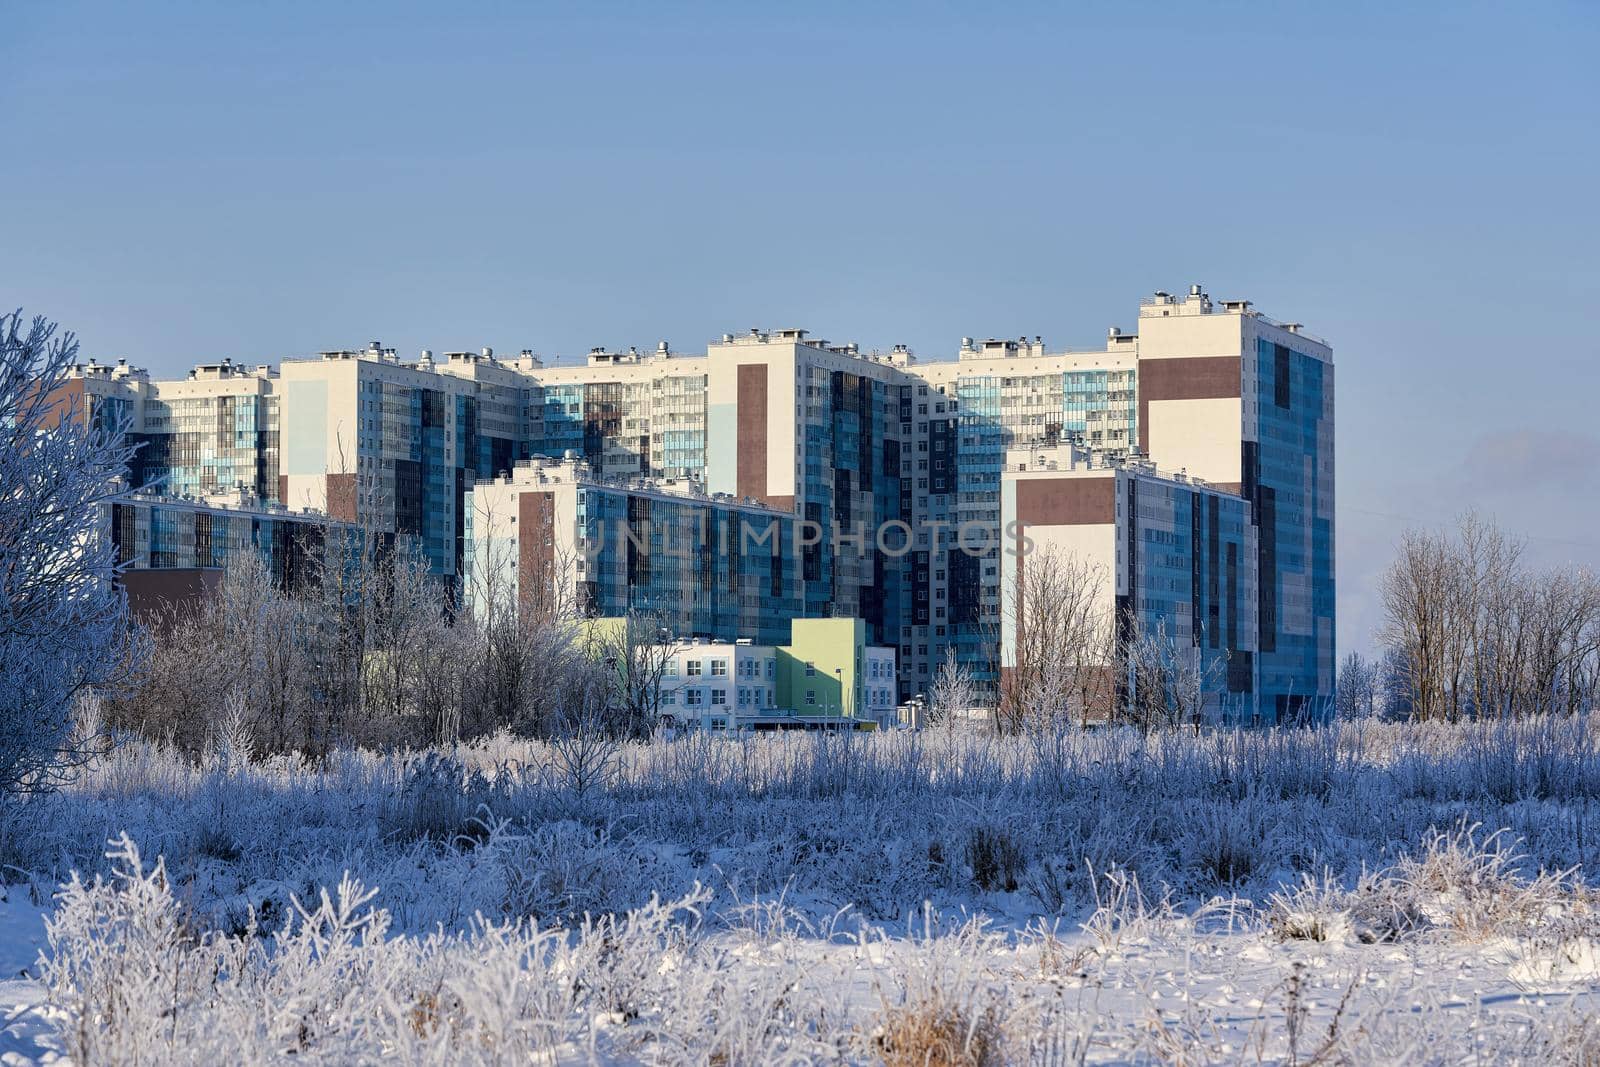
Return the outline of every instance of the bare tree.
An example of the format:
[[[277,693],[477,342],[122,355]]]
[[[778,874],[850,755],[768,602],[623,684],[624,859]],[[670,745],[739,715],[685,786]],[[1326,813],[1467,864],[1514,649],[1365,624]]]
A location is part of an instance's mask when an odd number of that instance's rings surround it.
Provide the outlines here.
[[[183,614],[173,609],[155,628],[154,649],[144,682],[108,710],[114,724],[152,736],[169,739],[191,754],[202,752],[213,727],[221,700],[228,698],[243,718],[259,755],[304,749],[310,742],[316,701],[315,646],[318,630],[309,605],[278,590],[264,561],[255,552],[245,552],[232,559],[217,593],[197,609]]]
[[[1459,608],[1452,602],[1457,593],[1458,568],[1447,540],[1443,536],[1409,530],[1401,539],[1396,558],[1379,582],[1386,615],[1382,638],[1401,653],[1398,662],[1405,675],[1413,717],[1423,720],[1446,717],[1453,705],[1449,692],[1449,665],[1453,658],[1449,645],[1460,636],[1455,629]]]
[[[1109,578],[1102,567],[1077,555],[1037,550],[1020,561],[1006,610],[1012,641],[1002,665],[1003,683],[996,714],[999,730],[1013,732],[1076,722],[1081,725],[1109,719],[1116,696],[1114,635],[1107,593]]]
[[[675,650],[660,614],[633,610],[614,627],[594,631],[584,650],[590,661],[603,665],[610,683],[609,720],[607,727],[611,732],[634,738],[648,737],[659,720],[662,701],[662,683]]]
[[[1402,702],[1414,718],[1455,720],[1467,716],[1506,716],[1587,710],[1594,705],[1600,661],[1600,584],[1590,571],[1568,567],[1534,574],[1523,564],[1523,546],[1475,513],[1461,517],[1454,534],[1408,531],[1381,585],[1387,619],[1381,632],[1388,662],[1400,665],[1404,689]]]
[[[142,661],[142,644],[128,622],[125,595],[117,588],[118,558],[103,526],[110,503],[126,490],[125,476],[134,450],[126,441],[127,421],[108,408],[95,409],[81,393],[73,400],[67,386],[78,346],[71,332],[56,335],[56,325],[36,317],[24,331],[21,311],[0,317],[0,680],[0,791],[43,791],[56,786],[97,747],[73,729],[73,708],[79,699],[126,685]]]
[[[470,688],[465,707],[463,728],[468,734],[506,728],[527,736],[550,737],[583,699],[589,682],[579,641],[581,612],[576,593],[576,557],[557,551],[524,571],[515,538],[496,536],[497,517],[492,508],[476,502],[473,510],[474,546],[465,574],[466,632],[470,653]]]
[[[1357,652],[1351,652],[1345,659],[1339,671],[1337,682],[1337,715],[1343,719],[1373,718],[1376,712],[1379,681],[1377,667]]]
[[[314,572],[302,588],[290,591],[306,603],[318,632],[314,642],[318,700],[308,719],[307,749],[319,753],[353,738],[372,724],[372,713],[383,715],[389,708],[370,708],[369,672],[395,649],[384,644],[397,636],[384,630],[395,607],[393,594],[397,577],[405,587],[402,594],[414,599],[400,605],[402,612],[421,608],[415,597],[429,594],[420,585],[428,579],[428,563],[417,541],[381,526],[379,518],[392,512],[377,462],[352,462],[344,450],[342,429],[333,474],[348,480],[348,496],[329,500],[329,512],[350,525],[329,525],[314,557]],[[444,586],[441,579],[431,595],[443,597]]]
[[[461,637],[465,631],[450,625],[445,583],[432,572],[420,545],[411,536],[401,536],[371,560],[372,573],[360,582],[368,604],[356,618],[363,629],[364,662],[360,674],[360,727],[352,733],[372,742],[386,734],[408,744],[449,743],[459,738]]]

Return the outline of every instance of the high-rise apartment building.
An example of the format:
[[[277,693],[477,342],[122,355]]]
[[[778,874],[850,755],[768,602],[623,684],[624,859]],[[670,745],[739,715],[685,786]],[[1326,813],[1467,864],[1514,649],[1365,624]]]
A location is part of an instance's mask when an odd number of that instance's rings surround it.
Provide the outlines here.
[[[780,617],[859,617],[871,643],[897,649],[901,699],[924,691],[949,646],[988,684],[1001,679],[1006,573],[1003,525],[1008,452],[1072,445],[1133,469],[1125,485],[1143,484],[1146,463],[1217,500],[1218,521],[1242,508],[1252,533],[1234,543],[1236,573],[1253,575],[1254,612],[1238,611],[1234,681],[1248,652],[1251,694],[1268,718],[1330,693],[1333,685],[1333,387],[1331,349],[1296,325],[1269,320],[1244,301],[1215,302],[1196,285],[1185,297],[1159,293],[1140,305],[1136,331],[1110,330],[1103,349],[1050,352],[1040,338],[963,340],[954,360],[921,362],[903,345],[881,354],[816,339],[800,329],[727,334],[700,353],[592,350],[581,365],[546,365],[530,353],[498,360],[487,350],[405,362],[379,344],[282,363],[280,371],[205,364],[183,382],[159,382],[127,367],[85,369],[73,385],[128,413],[145,448],[137,474],[162,477],[170,492],[200,497],[245,488],[260,498],[419,539],[436,573],[459,584],[474,535],[468,493],[535,456],[582,460],[588,476],[643,501],[668,481],[688,484],[725,510],[754,504],[786,514],[820,537],[797,533],[778,596],[756,606]],[[664,595],[614,559],[617,575],[593,603],[608,614]],[[1177,615],[1209,617],[1216,601],[1157,596]]]
[[[1162,469],[1184,472],[1235,492],[1248,501],[1257,546],[1259,651],[1256,672],[1263,716],[1281,717],[1333,692],[1335,666],[1334,481],[1334,385],[1331,347],[1293,323],[1279,323],[1252,310],[1249,301],[1215,302],[1196,285],[1184,299],[1159,292],[1139,308],[1139,401],[1142,450]]]
[[[435,573],[453,577],[459,574],[465,518],[461,500],[475,481],[508,469],[519,456],[518,444],[525,441],[528,381],[515,370],[479,354],[453,353],[438,365],[427,351],[416,365],[401,363],[394,352],[375,342],[364,351],[328,351],[315,360],[285,360],[280,371],[282,452],[277,496],[289,506],[320,509],[336,519],[368,525],[383,533],[415,537]]]

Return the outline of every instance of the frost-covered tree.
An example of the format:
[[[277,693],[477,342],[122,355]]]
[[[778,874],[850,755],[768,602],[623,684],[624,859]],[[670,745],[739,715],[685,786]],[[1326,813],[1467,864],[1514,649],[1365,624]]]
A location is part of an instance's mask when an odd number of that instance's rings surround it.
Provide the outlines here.
[[[69,376],[78,348],[72,334],[37,316],[25,325],[20,311],[0,317],[0,791],[44,791],[60,783],[91,751],[94,741],[73,728],[76,701],[125,682],[137,663],[137,641],[127,619],[126,597],[114,582],[118,569],[116,550],[104,532],[106,506],[127,488],[124,479],[133,450],[126,440],[126,420],[107,410],[93,410],[84,394],[72,395]]]
[[[618,625],[596,630],[586,643],[585,653],[590,662],[600,664],[609,683],[610,694],[606,727],[608,732],[634,738],[648,737],[655,729],[661,716],[663,682],[674,654],[674,646],[663,616],[656,612],[633,610]]]
[[[1351,652],[1344,661],[1338,673],[1336,694],[1337,714],[1344,719],[1372,718],[1376,714],[1378,691],[1380,683],[1378,666],[1365,658],[1358,652]]]
[[[1118,710],[1121,718],[1146,732],[1183,725],[1198,725],[1203,721],[1208,704],[1219,707],[1226,693],[1226,656],[1205,656],[1202,651],[1204,632],[1194,637],[1181,636],[1175,629],[1169,629],[1165,617],[1149,622],[1131,616],[1126,625],[1130,687],[1125,706]]]
[[[930,688],[928,708],[930,725],[939,725],[951,730],[958,717],[965,717],[978,701],[978,688],[971,669],[958,658],[954,646],[947,646],[946,654]]]

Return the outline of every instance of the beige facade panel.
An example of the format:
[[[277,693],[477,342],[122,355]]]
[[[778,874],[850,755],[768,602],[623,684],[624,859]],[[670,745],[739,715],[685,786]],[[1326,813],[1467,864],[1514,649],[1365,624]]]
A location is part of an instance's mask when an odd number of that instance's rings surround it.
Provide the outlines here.
[[[1228,398],[1152,401],[1148,406],[1148,453],[1162,470],[1180,471],[1218,485],[1237,486],[1241,481],[1241,400]]]

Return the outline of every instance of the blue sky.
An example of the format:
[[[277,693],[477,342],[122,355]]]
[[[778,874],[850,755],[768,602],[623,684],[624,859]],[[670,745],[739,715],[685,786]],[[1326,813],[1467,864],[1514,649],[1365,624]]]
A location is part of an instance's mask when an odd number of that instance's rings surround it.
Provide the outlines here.
[[[0,125],[10,149],[0,176],[0,303],[46,314],[79,332],[86,356],[124,357],[164,374],[222,355],[256,362],[379,339],[402,350],[492,347],[575,357],[594,345],[695,347],[726,330],[794,325],[873,348],[908,342],[925,358],[951,356],[961,335],[1042,335],[1053,345],[1098,345],[1108,324],[1130,327],[1141,295],[1200,281],[1218,298],[1244,297],[1333,341],[1338,366],[1340,630],[1344,648],[1365,646],[1378,615],[1371,588],[1398,532],[1477,506],[1526,538],[1538,559],[1600,563],[1600,335],[1593,323],[1600,278],[1600,8],[1589,4],[1447,4],[719,5],[109,5],[8,4],[0,40]]]

